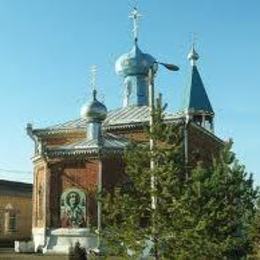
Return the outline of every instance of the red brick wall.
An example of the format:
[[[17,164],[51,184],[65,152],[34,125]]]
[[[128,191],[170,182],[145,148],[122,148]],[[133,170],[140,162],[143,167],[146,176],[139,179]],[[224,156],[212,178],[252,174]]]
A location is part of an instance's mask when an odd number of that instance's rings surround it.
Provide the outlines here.
[[[212,159],[217,156],[218,156],[220,150],[223,144],[218,140],[217,139],[210,136],[210,134],[203,133],[201,130],[191,125],[188,128],[188,151],[189,163],[190,165],[194,165],[198,163],[199,161],[204,163],[202,164],[207,165],[211,165],[212,163]]]
[[[90,160],[86,162],[62,162],[53,164],[50,168],[50,196],[49,200],[50,202],[49,209],[51,213],[50,216],[50,222],[49,226],[53,228],[60,228],[60,199],[61,195],[65,190],[73,187],[78,188],[86,192],[87,202],[88,222],[91,224],[96,224],[97,216],[96,192],[98,181],[99,162],[96,160]],[[102,184],[105,188],[109,188],[113,186],[121,180],[123,175],[123,164],[122,159],[118,156],[112,156],[102,159]]]
[[[104,159],[103,158],[102,171],[102,184],[105,189],[108,189],[116,185],[122,180],[124,173],[124,168],[123,161],[121,156],[117,155],[118,156],[111,156]]]
[[[89,223],[96,224],[97,207],[95,199],[96,197],[96,190],[98,182],[98,177],[99,165],[97,160],[80,161],[77,159],[64,159],[60,162],[54,161],[49,167],[50,172],[49,177],[50,186],[49,193],[49,205],[48,205],[50,220],[49,226],[55,228],[60,227],[60,197],[63,191],[69,188],[76,187],[84,191],[85,191],[87,199],[87,210],[89,218]],[[191,125],[188,127],[189,152],[189,156],[192,166],[199,161],[204,161],[208,166],[212,160],[212,156],[217,154],[221,144],[217,139],[210,135]],[[104,188],[109,189],[124,179],[124,166],[122,158],[118,155],[108,155],[102,159],[102,184]],[[136,141],[142,141],[147,140],[147,135],[144,131],[140,130],[118,131],[113,133],[129,138]],[[48,139],[49,145],[51,145],[70,142],[84,138],[83,134],[68,135],[68,136],[52,138]],[[39,214],[34,207],[34,215]],[[42,172],[37,174],[41,176]]]
[[[61,145],[68,144],[75,142],[78,140],[82,139],[86,137],[86,133],[84,132],[75,132],[73,133],[59,134],[50,136],[43,138],[43,140],[42,141],[49,146]]]
[[[117,131],[119,130],[115,131],[111,131],[113,134],[127,138],[131,140],[138,141],[136,142],[144,141],[148,139],[148,136],[144,129],[139,129],[137,130],[131,130]]]
[[[51,215],[50,226],[56,228],[60,227],[60,198],[62,193],[67,189],[74,187],[80,189],[85,192],[87,200],[87,210],[89,217],[90,224],[91,223],[96,220],[96,207],[95,196],[98,177],[98,161],[94,160],[90,160],[86,162],[72,162],[58,163],[51,166],[50,189],[50,204],[49,206],[52,213]]]
[[[32,208],[33,214],[33,227],[43,227],[44,223],[44,207],[43,203],[44,199],[44,173],[45,175],[44,168],[44,164],[40,164],[35,167],[34,174],[33,196],[33,210]]]

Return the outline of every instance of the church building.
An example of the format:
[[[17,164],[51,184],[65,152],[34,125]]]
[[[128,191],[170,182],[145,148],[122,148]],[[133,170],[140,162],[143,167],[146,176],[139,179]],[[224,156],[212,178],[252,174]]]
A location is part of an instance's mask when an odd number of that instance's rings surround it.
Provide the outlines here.
[[[32,231],[35,251],[42,250],[43,253],[68,253],[70,247],[79,241],[81,245],[87,249],[98,247],[98,232],[102,226],[101,203],[96,200],[97,193],[104,188],[108,189],[120,182],[124,172],[123,152],[131,140],[136,142],[148,140],[144,129],[149,125],[150,112],[149,105],[149,84],[148,75],[151,68],[156,74],[159,61],[151,55],[143,52],[139,46],[137,31],[138,12],[135,8],[131,16],[134,22],[134,39],[132,49],[118,58],[115,65],[116,72],[123,80],[124,96],[122,102],[122,107],[115,109],[110,109],[99,101],[97,90],[94,88],[90,101],[81,109],[80,117],[67,122],[44,128],[36,128],[30,124],[27,125],[27,132],[35,144],[33,160],[34,169],[33,190],[33,202]],[[185,93],[185,98],[181,110],[177,113],[166,112],[165,119],[169,125],[178,123],[182,127],[185,138],[183,152],[187,165],[192,164],[191,160],[201,160],[205,162],[210,162],[213,156],[223,143],[214,133],[214,111],[209,99],[197,66],[199,56],[193,46],[188,55],[188,59],[191,64],[190,81]]]

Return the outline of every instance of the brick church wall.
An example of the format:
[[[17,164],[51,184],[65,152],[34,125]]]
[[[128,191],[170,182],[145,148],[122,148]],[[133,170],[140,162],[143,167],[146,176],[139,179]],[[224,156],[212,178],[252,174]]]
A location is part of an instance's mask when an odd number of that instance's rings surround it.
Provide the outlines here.
[[[89,218],[87,220],[88,223],[92,223],[95,221],[96,211],[96,204],[95,200],[98,177],[98,160],[89,160],[85,162],[69,161],[69,160],[61,163],[55,164],[51,167],[50,182],[50,206],[49,204],[51,214],[50,218],[50,226],[54,228],[58,228],[61,226],[60,219],[60,197],[63,192],[70,188],[76,188],[80,189],[85,192],[87,200],[87,214]]]
[[[102,187],[108,190],[110,189],[121,182],[124,176],[124,166],[122,157],[119,155],[115,156],[111,156],[103,159],[102,174]]]
[[[45,171],[44,164],[42,161],[41,163],[36,165],[34,171],[34,177],[33,196],[33,227],[43,227],[44,225],[44,207],[43,203],[44,199],[44,179]]]
[[[99,162],[97,159],[86,159],[75,157],[69,157],[65,158],[56,158],[48,162],[48,167],[44,163],[36,165],[35,176],[35,188],[38,193],[34,193],[34,207],[33,211],[34,221],[34,226],[43,227],[44,224],[42,216],[44,211],[42,186],[45,182],[44,177],[48,183],[47,196],[46,203],[47,203],[46,218],[47,220],[46,225],[52,228],[57,228],[61,227],[60,214],[60,202],[61,194],[67,189],[75,187],[84,191],[87,199],[87,214],[88,216],[87,223],[96,225],[97,218],[97,211],[96,194],[98,182]],[[205,165],[210,165],[212,161],[213,156],[217,154],[222,144],[221,141],[209,133],[190,123],[188,130],[188,154],[190,166],[194,165],[199,161],[203,161]],[[124,164],[121,155],[110,153],[112,154],[105,154],[102,159],[102,186],[106,189],[110,189],[124,180]],[[148,137],[144,129],[130,129],[124,130],[111,131],[112,133],[138,142],[147,141]],[[49,137],[48,142],[48,146],[78,141],[85,137],[81,134],[77,133],[70,133],[66,138],[62,135]]]
[[[204,133],[201,132],[201,129],[199,129],[195,126],[190,125],[188,129],[188,152],[189,164],[190,166],[195,165],[199,162],[201,162],[206,166],[211,165],[214,157],[218,156],[218,155],[220,151],[223,146],[223,142],[212,137],[208,134]]]

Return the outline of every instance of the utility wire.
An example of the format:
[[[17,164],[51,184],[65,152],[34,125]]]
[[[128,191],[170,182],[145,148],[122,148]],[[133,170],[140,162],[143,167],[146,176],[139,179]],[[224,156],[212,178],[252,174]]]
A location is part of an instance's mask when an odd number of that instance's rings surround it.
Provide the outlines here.
[[[28,174],[32,174],[32,172],[31,171],[27,171],[12,169],[6,169],[0,168],[0,172],[13,173],[17,173]]]

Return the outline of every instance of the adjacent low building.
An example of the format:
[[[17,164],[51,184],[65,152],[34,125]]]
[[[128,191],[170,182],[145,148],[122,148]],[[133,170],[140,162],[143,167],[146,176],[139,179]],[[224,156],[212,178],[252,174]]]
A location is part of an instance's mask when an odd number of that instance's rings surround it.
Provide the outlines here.
[[[0,245],[5,246],[11,244],[16,240],[27,240],[31,239],[32,212],[32,184],[4,180],[0,180]]]

